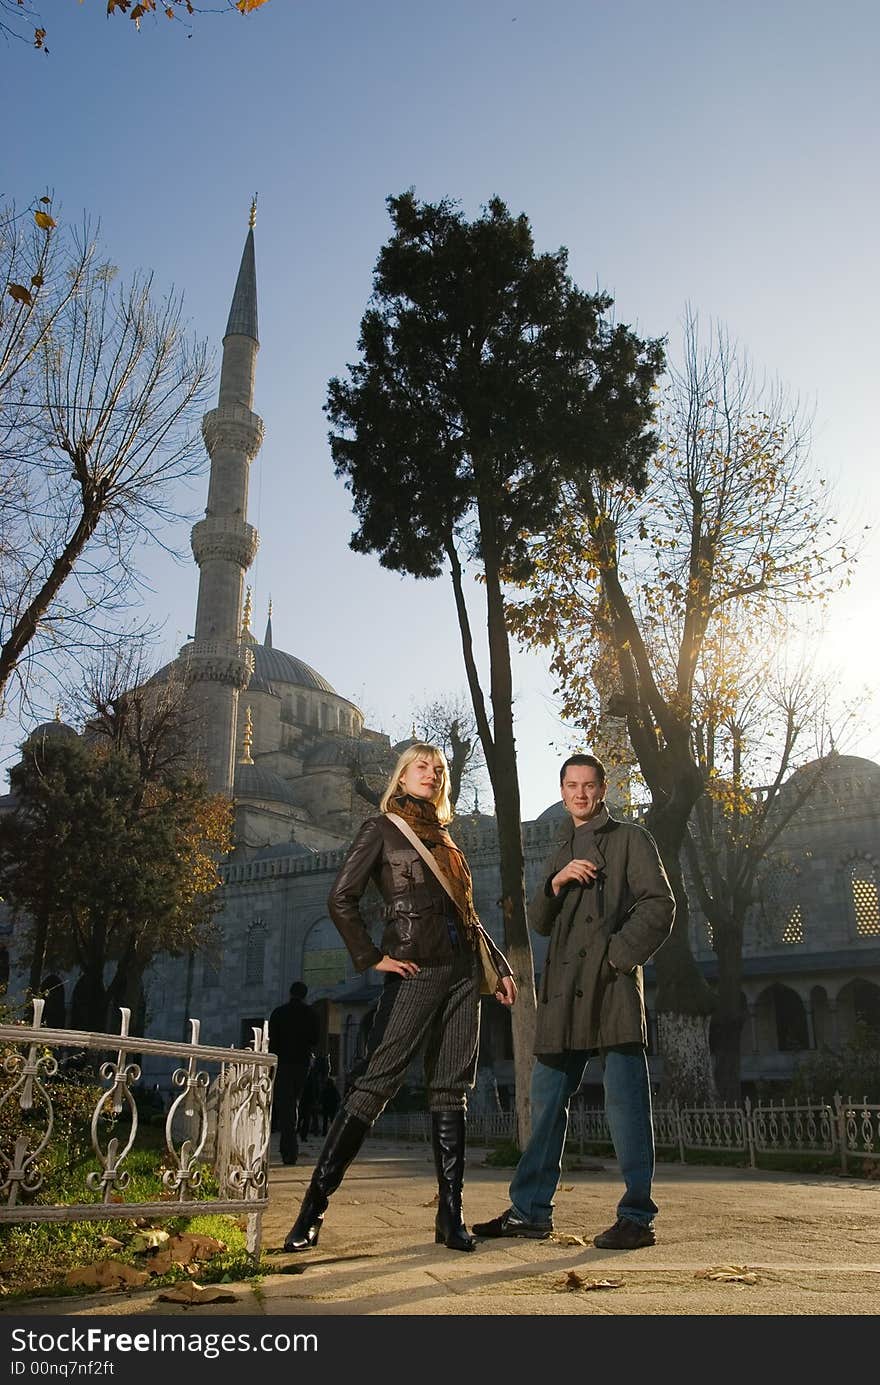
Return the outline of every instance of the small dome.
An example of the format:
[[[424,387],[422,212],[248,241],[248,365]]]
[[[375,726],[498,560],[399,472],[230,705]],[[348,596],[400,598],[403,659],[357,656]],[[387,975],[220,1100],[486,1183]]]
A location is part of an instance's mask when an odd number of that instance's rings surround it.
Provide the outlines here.
[[[292,786],[279,775],[256,764],[237,764],[235,773],[234,794],[236,798],[260,799],[281,802],[296,806],[297,800]]]
[[[561,821],[566,815],[566,810],[562,799],[560,798],[546,808],[535,820],[538,822],[547,822],[556,820]]]
[[[76,738],[78,734],[74,728],[60,720],[53,720],[41,724],[29,733],[24,743],[26,745],[34,741],[53,739],[58,740]]]

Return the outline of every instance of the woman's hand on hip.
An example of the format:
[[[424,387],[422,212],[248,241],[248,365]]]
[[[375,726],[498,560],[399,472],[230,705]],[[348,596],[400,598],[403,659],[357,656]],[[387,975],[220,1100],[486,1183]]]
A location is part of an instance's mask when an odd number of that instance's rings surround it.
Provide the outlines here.
[[[512,1006],[516,1000],[517,992],[516,984],[512,976],[507,976],[502,978],[501,985],[495,993],[495,998],[504,1005],[508,1006]]]
[[[380,961],[374,965],[374,969],[380,972],[387,972],[396,973],[405,977],[411,977],[417,974],[420,969],[417,964],[407,961],[400,961],[385,954]]]

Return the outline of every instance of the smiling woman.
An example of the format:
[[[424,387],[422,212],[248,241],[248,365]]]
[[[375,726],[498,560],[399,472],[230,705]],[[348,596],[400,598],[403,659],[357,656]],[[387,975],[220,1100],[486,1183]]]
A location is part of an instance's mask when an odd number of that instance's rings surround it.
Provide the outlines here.
[[[447,763],[440,748],[416,741],[401,753],[380,802],[380,815],[365,821],[336,878],[328,902],[329,912],[360,972],[372,967],[386,976],[364,1056],[319,1157],[298,1217],[285,1242],[285,1250],[300,1251],[315,1247],[329,1200],[358,1151],[368,1130],[403,1083],[408,1066],[424,1045],[425,1078],[432,1120],[432,1138],[439,1193],[434,1239],[452,1250],[471,1251],[475,1245],[462,1220],[466,1093],[475,1080],[479,1027],[479,971],[476,944],[479,929],[468,862],[446,829],[452,817]],[[385,899],[386,924],[379,948],[370,938],[359,903],[372,879]],[[511,1006],[517,992],[506,959],[491,945],[499,980],[497,999]]]

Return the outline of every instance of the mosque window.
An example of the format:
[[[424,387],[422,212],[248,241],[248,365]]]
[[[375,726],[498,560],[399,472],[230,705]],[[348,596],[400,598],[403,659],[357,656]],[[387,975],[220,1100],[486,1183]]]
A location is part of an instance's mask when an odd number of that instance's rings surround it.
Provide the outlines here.
[[[786,944],[798,944],[804,942],[803,923],[803,915],[800,905],[796,905],[790,913],[782,933],[782,942]]]
[[[245,977],[245,985],[257,985],[263,983],[264,973],[267,929],[262,919],[258,918],[251,923],[248,929],[246,948]]]
[[[850,882],[851,902],[855,923],[856,936],[861,937],[880,937],[880,902],[878,892],[876,869],[872,862],[865,859],[858,859],[850,865]]]
[[[804,942],[805,908],[796,898],[800,891],[799,877],[800,871],[797,865],[787,857],[781,856],[769,862],[765,871],[759,882],[760,921],[763,925],[764,942],[773,944],[796,945]]]

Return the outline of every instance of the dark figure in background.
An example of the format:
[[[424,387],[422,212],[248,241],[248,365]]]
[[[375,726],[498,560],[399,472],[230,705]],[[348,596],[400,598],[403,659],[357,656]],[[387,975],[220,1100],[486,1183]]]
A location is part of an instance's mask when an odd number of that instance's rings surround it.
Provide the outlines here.
[[[316,1054],[311,1063],[300,1102],[298,1128],[298,1135],[301,1142],[308,1140],[309,1135],[319,1135],[319,1121],[321,1106],[321,1093],[325,1076],[329,1071],[329,1057],[325,1054]]]
[[[320,1034],[317,1016],[305,1000],[308,987],[299,980],[291,985],[289,1002],[274,1009],[269,1018],[269,1048],[278,1058],[274,1095],[274,1104],[280,1132],[280,1154],[284,1165],[296,1164],[299,1151],[297,1133],[299,1106],[307,1079],[312,1056],[319,1042]]]
[[[332,1076],[328,1071],[324,1079],[320,1099],[322,1118],[322,1135],[327,1136],[330,1123],[337,1113],[341,1102],[340,1092]]]

